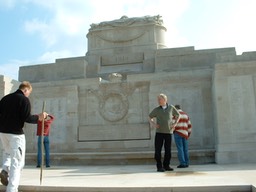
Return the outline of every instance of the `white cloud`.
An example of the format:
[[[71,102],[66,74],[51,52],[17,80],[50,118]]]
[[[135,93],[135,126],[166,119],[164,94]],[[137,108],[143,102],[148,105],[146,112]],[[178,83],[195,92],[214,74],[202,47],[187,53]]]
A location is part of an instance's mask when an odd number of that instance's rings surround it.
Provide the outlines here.
[[[55,60],[61,58],[65,58],[72,57],[73,55],[73,53],[68,50],[63,50],[59,51],[47,52],[37,58],[33,60],[27,61],[29,60],[12,60],[7,63],[3,64],[0,65],[0,74],[4,75],[13,79],[18,80],[19,67],[24,66],[34,65],[41,64],[51,63],[55,63]]]
[[[13,79],[18,80],[18,74],[20,65],[21,66],[27,65],[29,63],[26,61],[14,60],[10,60],[12,61],[9,61],[9,63],[1,64],[0,67],[0,74],[4,75]]]
[[[30,21],[26,21],[24,24],[24,30],[31,34],[39,34],[43,41],[48,47],[54,45],[57,41],[57,37],[55,32],[54,34],[54,28],[53,28],[48,24],[39,20],[40,19],[34,19]]]
[[[20,66],[35,64],[51,63],[55,62],[55,59],[86,55],[85,54],[87,47],[87,40],[86,35],[92,23],[96,23],[118,19],[125,15],[129,17],[139,17],[149,15],[159,15],[163,16],[164,24],[167,28],[167,32],[166,39],[167,43],[177,45],[181,42],[186,42],[186,39],[180,36],[175,24],[176,20],[184,13],[188,6],[190,0],[169,1],[169,6],[166,6],[166,0],[161,0],[157,1],[153,0],[140,0],[142,1],[132,0],[128,1],[124,0],[113,0],[107,1],[97,0],[91,1],[87,0],[63,0],[47,1],[27,0],[24,2],[28,2],[44,8],[51,12],[53,17],[47,20],[40,18],[35,18],[25,21],[24,26],[25,31],[32,35],[39,35],[43,43],[49,51],[47,51],[35,59],[31,59],[30,61],[11,61],[9,64],[1,65],[7,67],[5,71],[13,71],[9,74],[17,80],[18,74],[18,70]]]
[[[228,26],[225,31],[226,39],[227,43],[231,44],[232,43],[236,45],[237,51],[239,53],[241,53],[245,51],[256,51],[256,40],[255,36],[256,32],[256,28],[254,26],[256,15],[255,9],[256,5],[256,1],[252,0],[248,0],[243,3],[237,5],[233,11],[232,15],[229,16],[230,18],[228,25]]]
[[[186,41],[181,37],[179,36],[179,32],[175,25],[176,20],[184,13],[188,6],[190,0],[169,1],[168,6],[166,6],[166,0],[161,0],[157,1],[153,0],[140,0],[142,1],[132,0],[128,1],[124,0],[117,0],[101,1],[103,0],[85,1],[79,0],[75,1],[69,0],[41,1],[29,1],[38,5],[43,6],[53,12],[53,18],[47,22],[36,19],[26,22],[25,28],[29,31],[38,32],[46,45],[51,46],[63,43],[63,38],[67,41],[72,40],[71,38],[77,38],[84,39],[92,23],[97,23],[121,18],[121,16],[125,15],[129,17],[138,17],[148,15],[159,15],[163,16],[164,23],[167,28],[167,44],[177,44],[181,41]],[[71,45],[69,49],[73,49]]]
[[[69,48],[72,49],[74,38],[81,38],[79,39],[85,38],[86,32],[89,26],[88,21],[89,23],[87,12],[83,11],[82,7],[87,7],[85,1],[75,1],[65,0],[61,1],[55,0],[57,1],[29,1],[39,5],[37,6],[42,6],[50,11],[53,16],[52,18],[48,18],[47,20],[43,18],[35,18],[28,20],[24,23],[24,27],[25,31],[29,33],[34,35],[38,33],[43,43],[49,48],[55,46],[56,50],[64,44],[70,44]],[[73,2],[73,4],[70,3]]]
[[[236,47],[237,54],[241,54],[243,52],[256,50],[256,38],[254,38],[256,33],[256,29],[253,24],[256,17],[255,6],[256,8],[256,1],[252,0],[241,1],[239,0],[234,1],[227,7],[221,7],[221,12],[219,15],[220,9],[219,12],[212,16],[216,20],[205,20],[206,23],[202,23],[201,29],[195,29],[198,31],[197,38],[190,37],[190,39],[194,44],[197,49],[204,49],[232,47]],[[211,11],[214,13],[214,9],[212,7]],[[219,6],[219,2],[214,5]],[[208,13],[209,16],[212,13]]]
[[[33,61],[39,64],[48,63],[55,63],[55,60],[61,58],[65,58],[72,57],[73,55],[73,53],[68,50],[60,50],[62,51],[47,52],[42,55],[35,60],[37,61]]]
[[[17,0],[0,0],[0,8],[2,8],[7,9],[5,8],[10,9],[14,7],[15,7],[16,1]]]
[[[64,33],[64,35],[71,36],[80,35],[83,31],[84,33],[84,29],[88,27],[88,20],[84,19],[85,17],[86,16],[81,13],[69,13],[64,10],[58,10],[53,21],[51,25],[57,26],[58,28],[58,32],[60,32]]]

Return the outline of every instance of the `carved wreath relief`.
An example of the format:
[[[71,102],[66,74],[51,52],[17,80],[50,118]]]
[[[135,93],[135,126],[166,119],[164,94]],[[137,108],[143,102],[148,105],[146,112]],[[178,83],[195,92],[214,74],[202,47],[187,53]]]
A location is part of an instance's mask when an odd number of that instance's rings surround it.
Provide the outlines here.
[[[125,95],[118,93],[112,92],[102,97],[99,107],[99,112],[100,114],[105,120],[113,122],[114,121],[118,121],[124,118],[128,111],[128,101]]]

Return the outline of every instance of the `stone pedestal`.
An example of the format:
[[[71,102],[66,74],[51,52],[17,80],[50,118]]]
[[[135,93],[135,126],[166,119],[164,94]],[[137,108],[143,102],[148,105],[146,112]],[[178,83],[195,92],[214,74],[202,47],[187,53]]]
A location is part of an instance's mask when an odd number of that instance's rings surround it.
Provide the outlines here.
[[[166,29],[163,25],[163,22],[160,16],[154,16],[152,17],[148,16],[136,18],[129,18],[124,16],[120,19],[106,22],[102,22],[98,24],[92,24],[87,35],[88,41],[88,50],[86,59],[88,62],[86,73],[87,77],[98,77],[96,76],[105,77],[110,73],[115,72],[128,74],[153,72],[154,68],[154,51],[161,48],[166,48],[165,43],[165,35]]]

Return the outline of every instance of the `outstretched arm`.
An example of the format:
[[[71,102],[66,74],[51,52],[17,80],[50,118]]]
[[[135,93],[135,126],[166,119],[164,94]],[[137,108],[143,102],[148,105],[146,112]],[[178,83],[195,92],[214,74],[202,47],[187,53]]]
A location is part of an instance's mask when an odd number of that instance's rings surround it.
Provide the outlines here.
[[[154,128],[159,128],[159,126],[156,122],[155,124],[154,118],[149,117],[149,122],[151,127]]]
[[[36,124],[38,123],[38,120],[41,121],[45,118],[47,117],[47,113],[46,112],[42,112],[44,113],[41,113],[37,115],[29,115],[29,116],[26,120],[27,123]]]
[[[181,117],[181,115],[177,109],[173,106],[171,107],[173,108],[172,115],[176,118],[172,118],[174,119],[174,122],[172,122],[171,129],[172,130],[174,130],[178,123]]]

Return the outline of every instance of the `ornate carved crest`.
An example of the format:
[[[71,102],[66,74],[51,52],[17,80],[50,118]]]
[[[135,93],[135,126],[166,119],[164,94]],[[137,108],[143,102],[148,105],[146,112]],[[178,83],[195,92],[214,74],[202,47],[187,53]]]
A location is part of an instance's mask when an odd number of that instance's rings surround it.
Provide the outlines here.
[[[129,105],[127,98],[127,96],[121,93],[118,93],[114,91],[111,92],[102,96],[100,100],[99,108],[99,112],[100,114],[105,120],[113,122],[114,121],[118,121],[124,118],[128,111]]]

